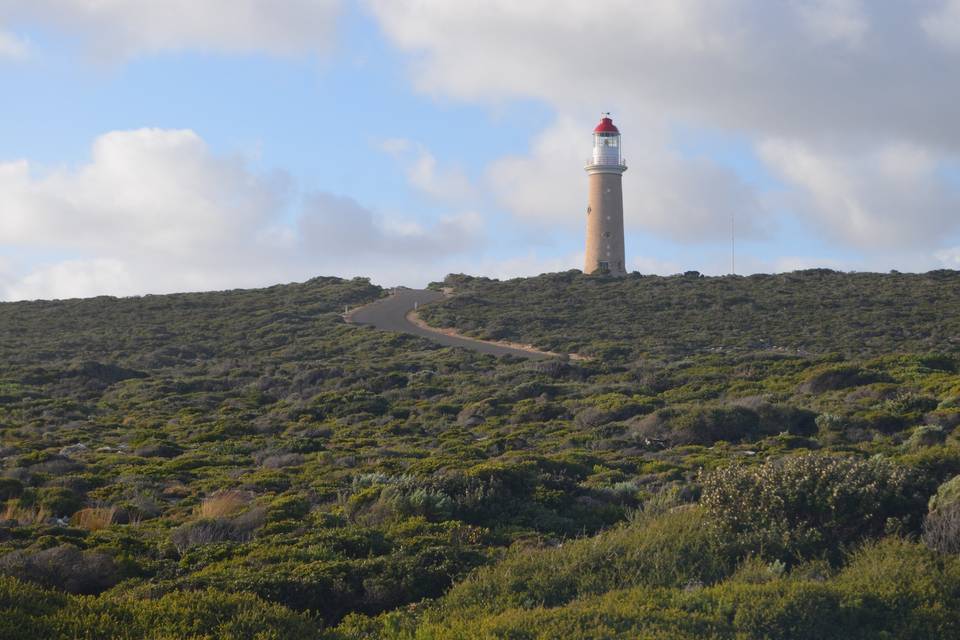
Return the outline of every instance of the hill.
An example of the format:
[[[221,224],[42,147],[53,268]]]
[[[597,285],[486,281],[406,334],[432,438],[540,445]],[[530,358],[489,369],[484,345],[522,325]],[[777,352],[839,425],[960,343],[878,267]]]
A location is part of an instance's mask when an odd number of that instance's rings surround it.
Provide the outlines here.
[[[772,275],[705,277],[696,272],[667,277],[632,274],[623,279],[583,276],[578,270],[501,282],[484,278],[450,275],[445,282],[459,293],[444,303],[425,308],[422,315],[433,324],[457,327],[479,338],[515,340],[558,352],[583,352],[614,360],[654,355],[677,356],[708,352],[743,352],[766,350],[806,354],[841,353],[851,356],[874,356],[895,352],[960,351],[960,272],[944,270],[920,274],[840,273],[825,268]]]
[[[593,360],[529,362],[440,347],[423,339],[344,325],[340,312],[386,295],[367,280],[327,278],[251,291],[0,304],[0,637],[307,638],[600,638],[770,638],[950,637],[960,625],[960,491],[951,479],[960,473],[960,354],[955,341],[960,280],[954,271],[917,275],[842,274],[819,271],[774,276],[596,279],[568,273],[504,282],[454,276],[455,297],[422,310],[426,320],[477,334],[592,354]]]

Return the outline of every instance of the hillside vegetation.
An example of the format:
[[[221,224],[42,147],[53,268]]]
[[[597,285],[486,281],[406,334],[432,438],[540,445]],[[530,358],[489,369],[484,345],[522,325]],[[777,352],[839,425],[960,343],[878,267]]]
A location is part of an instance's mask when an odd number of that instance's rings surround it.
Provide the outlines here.
[[[960,272],[943,270],[920,274],[841,273],[824,268],[772,275],[705,277],[696,272],[667,277],[645,276],[635,272],[622,279],[585,276],[577,270],[503,282],[488,279],[451,275],[445,283],[455,287],[459,295],[425,309],[422,316],[434,325],[458,327],[480,338],[517,340],[558,352],[580,352],[618,360],[654,355],[676,356],[708,352],[742,352],[765,350],[816,355],[831,352],[863,357],[899,352],[960,351]]]
[[[818,271],[744,278],[586,278],[574,272],[506,282],[451,276],[457,295],[422,312],[427,321],[473,333],[593,356],[584,361],[523,361],[440,347],[422,339],[343,324],[341,312],[385,295],[367,280],[326,278],[260,290],[0,305],[0,638],[22,638],[951,638],[960,626],[960,414],[960,273],[909,275],[846,274]]]

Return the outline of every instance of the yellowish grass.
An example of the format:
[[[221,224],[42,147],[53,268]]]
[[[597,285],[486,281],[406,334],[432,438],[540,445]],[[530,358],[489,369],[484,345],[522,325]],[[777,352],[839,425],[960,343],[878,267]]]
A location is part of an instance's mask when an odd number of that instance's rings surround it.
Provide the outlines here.
[[[177,498],[182,498],[188,496],[190,492],[189,488],[184,484],[179,482],[175,482],[163,488],[162,495],[166,497]]]
[[[91,531],[96,531],[107,527],[113,523],[117,509],[112,506],[104,506],[81,509],[73,516],[72,521],[79,527]]]
[[[38,507],[22,507],[14,500],[9,500],[0,516],[0,520],[14,520],[21,526],[26,526],[40,524],[46,521],[50,516],[49,511],[44,508]]]
[[[195,516],[203,518],[211,518],[228,517],[234,515],[245,508],[250,501],[250,495],[246,492],[235,490],[228,490],[215,493],[204,499],[200,506],[195,508]]]

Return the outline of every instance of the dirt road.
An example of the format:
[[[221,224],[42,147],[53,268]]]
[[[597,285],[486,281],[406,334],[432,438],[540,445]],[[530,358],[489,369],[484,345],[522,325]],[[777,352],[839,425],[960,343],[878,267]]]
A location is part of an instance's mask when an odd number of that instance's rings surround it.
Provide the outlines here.
[[[408,333],[426,338],[446,346],[459,347],[497,356],[509,355],[530,359],[546,359],[556,355],[529,348],[511,346],[454,335],[444,331],[427,327],[422,322],[418,324],[408,316],[417,306],[441,299],[443,295],[440,291],[398,288],[394,294],[348,313],[345,318],[350,324],[371,325],[381,330]]]

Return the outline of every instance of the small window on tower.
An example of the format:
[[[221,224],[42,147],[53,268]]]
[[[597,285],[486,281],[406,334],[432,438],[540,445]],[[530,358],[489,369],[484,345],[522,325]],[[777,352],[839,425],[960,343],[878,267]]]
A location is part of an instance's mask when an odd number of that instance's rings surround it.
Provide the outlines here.
[[[608,238],[611,237],[611,233],[608,231],[606,232],[604,232],[603,235],[604,238]]]
[[[592,212],[592,207],[589,205],[588,204],[586,211],[588,215]]]

